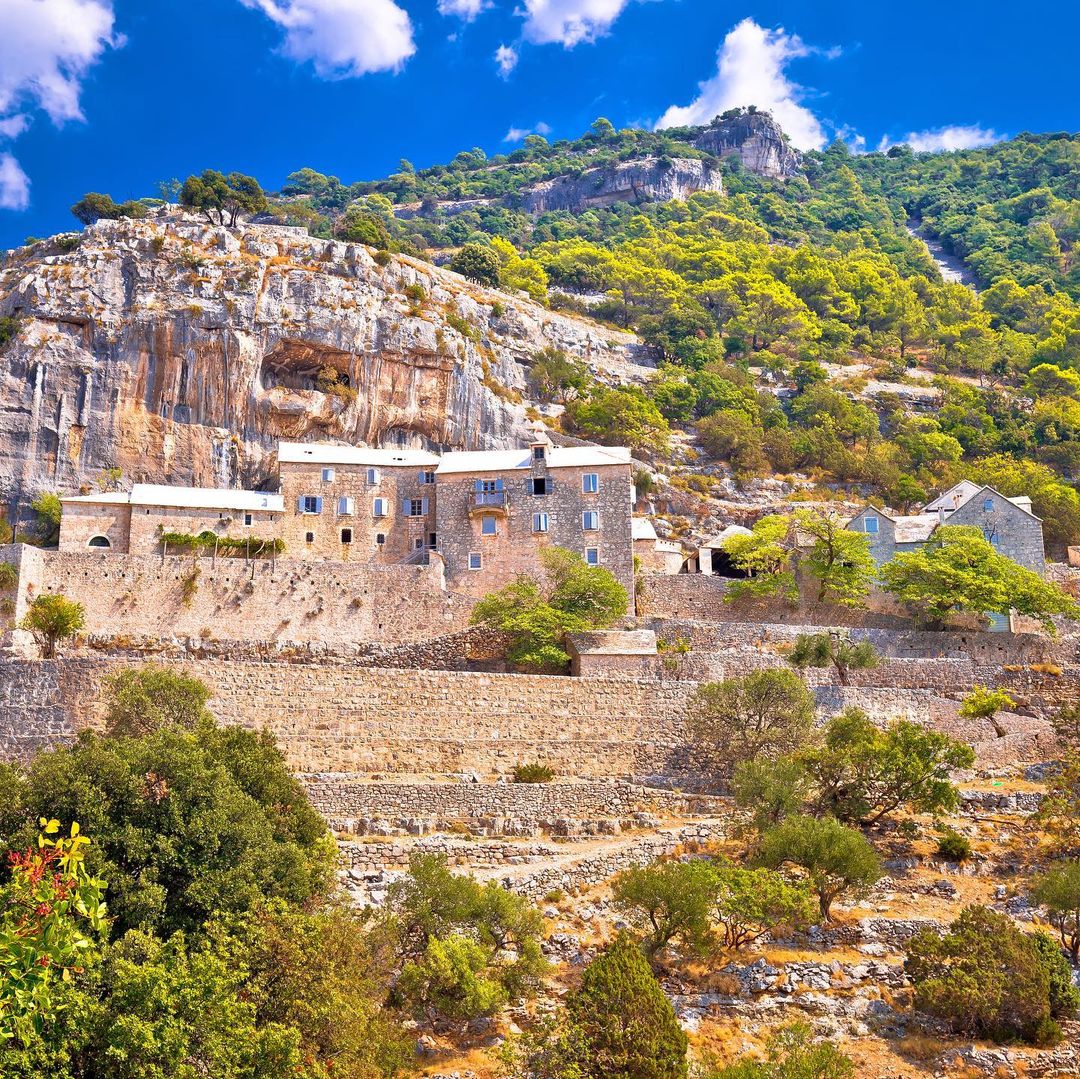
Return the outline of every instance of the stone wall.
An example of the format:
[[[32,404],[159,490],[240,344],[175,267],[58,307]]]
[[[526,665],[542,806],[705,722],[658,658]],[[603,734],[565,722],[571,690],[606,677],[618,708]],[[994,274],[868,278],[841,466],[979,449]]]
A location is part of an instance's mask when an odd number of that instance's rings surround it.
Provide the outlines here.
[[[426,773],[508,774],[518,764],[538,761],[550,765],[559,775],[669,777],[693,774],[682,729],[686,698],[693,686],[687,683],[588,681],[559,677],[470,673],[209,659],[196,662],[162,657],[159,662],[203,679],[212,689],[211,709],[222,722],[267,730],[279,741],[293,769],[303,772]],[[134,658],[81,655],[52,661],[0,662],[0,752],[19,757],[96,722],[101,713],[101,680],[111,672],[142,661]]]
[[[25,558],[23,587],[40,592],[58,592],[85,605],[88,633],[102,635],[236,638],[241,630],[246,640],[398,643],[419,641],[465,627],[472,603],[444,590],[441,566],[308,563],[237,557],[143,556],[111,553],[42,551]]]

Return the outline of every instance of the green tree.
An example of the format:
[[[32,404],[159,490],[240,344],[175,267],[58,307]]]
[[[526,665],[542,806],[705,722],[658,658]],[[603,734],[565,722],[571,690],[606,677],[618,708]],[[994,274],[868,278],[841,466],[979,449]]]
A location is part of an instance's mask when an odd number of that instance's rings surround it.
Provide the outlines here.
[[[795,514],[795,527],[813,542],[800,558],[800,567],[817,582],[816,603],[828,601],[851,607],[861,606],[876,575],[876,565],[870,551],[869,539],[866,535],[847,530],[840,520],[828,515],[802,511]]]
[[[462,935],[452,934],[444,938],[430,938],[422,956],[405,964],[397,985],[398,992],[431,1020],[441,1016],[457,1019],[473,1019],[493,1014],[508,1002],[508,993],[499,980],[488,974],[489,960],[485,949],[473,939]]]
[[[586,398],[579,398],[568,402],[565,416],[571,430],[583,437],[601,444],[628,446],[632,451],[654,455],[661,455],[668,451],[670,430],[669,425],[653,402],[636,389],[614,389],[604,388],[596,391]]]
[[[485,596],[474,607],[471,617],[472,624],[488,625],[509,637],[507,659],[514,666],[529,670],[564,670],[570,659],[562,646],[565,634],[609,626],[626,612],[629,600],[625,589],[610,572],[602,567],[587,565],[580,556],[561,548],[547,548],[539,554],[545,578],[542,583],[523,575],[505,588]]]
[[[732,773],[731,790],[737,807],[751,814],[751,827],[760,834],[787,817],[803,812],[813,792],[812,781],[804,766],[797,756],[789,754],[772,759],[745,760],[736,765]]]
[[[142,667],[126,669],[108,677],[105,720],[106,732],[113,737],[138,737],[169,726],[192,731],[210,716],[205,706],[211,695],[208,686],[198,679],[151,663]]]
[[[725,598],[780,596],[792,603],[798,600],[798,590],[794,569],[794,537],[791,518],[778,515],[768,515],[755,522],[750,535],[733,535],[724,541],[723,550],[729,557],[734,567],[747,575],[746,579],[729,582]]]
[[[682,862],[668,861],[625,870],[615,878],[612,887],[615,906],[629,915],[633,924],[646,927],[647,932],[641,947],[651,961],[673,940],[677,940],[692,954],[705,954],[711,943],[709,920],[714,881],[710,866],[701,861]]]
[[[389,247],[391,240],[388,228],[382,217],[356,204],[347,209],[336,232],[341,238],[352,243],[358,243],[384,250]]]
[[[997,552],[976,527],[946,525],[938,528],[928,542],[916,550],[899,553],[880,569],[885,589],[912,606],[932,625],[946,625],[950,615],[958,612],[1007,614],[1013,609],[1024,615],[1040,619],[1048,630],[1053,630],[1052,615],[1062,615],[1072,620],[1080,617],[1080,607],[1056,586]]]
[[[764,1060],[744,1058],[724,1067],[708,1066],[701,1072],[700,1079],[853,1079],[856,1074],[854,1063],[834,1045],[826,1041],[814,1041],[812,1028],[808,1024],[795,1023],[782,1029],[767,1040]]]
[[[688,701],[687,721],[689,733],[697,747],[721,775],[728,775],[740,763],[764,757],[774,757],[792,751],[806,742],[813,730],[814,700],[802,680],[791,671],[776,669],[755,671],[744,677],[702,684],[695,689]]]
[[[62,514],[62,506],[59,496],[50,492],[44,492],[37,495],[31,502],[31,506],[37,518],[38,528],[41,542],[43,546],[52,547],[58,543],[60,526]]]
[[[450,260],[449,268],[467,278],[483,286],[497,289],[500,285],[500,269],[498,257],[491,247],[476,243],[467,243]]]
[[[821,915],[827,922],[830,918],[832,905],[842,894],[857,897],[866,894],[882,875],[881,863],[873,848],[861,833],[832,818],[819,819],[803,816],[791,816],[763,834],[755,859],[759,865],[774,869],[786,864],[803,869],[818,900]]]
[[[85,627],[85,608],[80,604],[70,600],[58,593],[47,593],[35,597],[19,625],[20,629],[31,632],[37,640],[45,658],[54,658],[59,642],[73,637]]]
[[[998,737],[1005,737],[1008,732],[996,718],[998,711],[1015,709],[1016,701],[1003,689],[993,689],[977,684],[963,699],[958,710],[958,715],[963,718],[982,718],[989,719]]]
[[[925,929],[909,942],[905,967],[915,987],[915,1007],[950,1023],[956,1031],[1003,1042],[1018,1038],[1037,1044],[1050,1044],[1061,1037],[1057,1019],[1073,1014],[1077,1008],[1076,989],[1070,994],[1058,991],[1052,1004],[1051,983],[1057,967],[1030,935],[1023,934],[1009,918],[984,907],[967,907],[942,935]],[[1058,962],[1064,964],[1064,958],[1054,945]]]
[[[1070,860],[1053,866],[1035,881],[1032,896],[1036,903],[1046,908],[1048,921],[1059,933],[1062,946],[1070,953],[1074,966],[1080,962],[1080,861]]]
[[[549,347],[534,354],[529,365],[527,377],[530,390],[537,399],[546,403],[554,402],[564,404],[581,396],[587,392],[591,380],[587,367],[580,362],[569,358],[563,351]]]
[[[700,421],[697,426],[698,438],[708,457],[728,462],[739,481],[769,473],[769,462],[764,452],[764,432],[745,411],[721,410]]]
[[[786,659],[797,669],[834,667],[842,687],[849,685],[849,671],[872,669],[880,664],[880,655],[869,641],[853,641],[849,636],[831,631],[813,635],[801,634],[797,636],[795,644]]]
[[[713,867],[712,908],[713,916],[722,929],[724,947],[740,949],[753,943],[782,926],[794,931],[801,931],[814,922],[818,903],[804,881],[791,882],[775,871],[764,868],[744,868],[729,864],[720,863]]]
[[[841,820],[876,823],[904,805],[914,812],[940,814],[956,810],[960,797],[950,778],[951,772],[972,766],[975,756],[971,746],[907,721],[899,721],[883,731],[876,727],[862,710],[851,708],[830,720],[821,746],[800,752],[799,759],[815,785],[814,803],[818,813],[829,813]]]
[[[203,214],[209,223],[234,227],[242,214],[256,214],[266,209],[267,201],[259,183],[252,177],[236,172],[225,175],[215,170],[206,170],[199,176],[191,175],[185,180],[179,195],[180,206]]]

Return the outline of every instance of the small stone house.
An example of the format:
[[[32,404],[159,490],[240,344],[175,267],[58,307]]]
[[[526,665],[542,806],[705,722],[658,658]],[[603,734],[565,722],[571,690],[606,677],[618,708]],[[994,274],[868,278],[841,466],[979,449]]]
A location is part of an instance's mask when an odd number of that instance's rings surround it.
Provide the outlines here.
[[[1026,496],[1006,497],[992,487],[964,480],[929,503],[918,514],[900,515],[871,506],[864,507],[845,527],[867,535],[875,562],[879,566],[891,560],[896,553],[912,550],[926,543],[941,524],[978,527],[996,550],[1023,566],[1041,575],[1045,574],[1045,553],[1041,520],[1032,513],[1030,498]]]
[[[633,552],[642,573],[658,575],[673,575],[680,573],[684,560],[682,545],[674,541],[659,538],[652,520],[647,517],[634,517],[631,522],[631,530],[633,545]]]

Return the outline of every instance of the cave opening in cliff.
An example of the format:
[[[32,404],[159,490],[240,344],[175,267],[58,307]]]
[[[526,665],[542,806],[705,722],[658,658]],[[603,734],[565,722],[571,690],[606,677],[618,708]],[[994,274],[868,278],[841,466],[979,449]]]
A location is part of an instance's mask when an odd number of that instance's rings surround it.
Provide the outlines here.
[[[304,342],[287,340],[280,342],[264,356],[261,367],[261,381],[264,389],[281,388],[300,391],[331,393],[348,393],[352,388],[349,370],[351,356],[346,352]]]

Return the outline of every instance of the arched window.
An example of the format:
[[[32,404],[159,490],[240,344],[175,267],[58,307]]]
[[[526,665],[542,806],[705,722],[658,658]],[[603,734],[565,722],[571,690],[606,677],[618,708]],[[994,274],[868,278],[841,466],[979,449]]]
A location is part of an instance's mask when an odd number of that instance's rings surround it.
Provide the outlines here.
[[[88,542],[88,547],[93,548],[111,548],[111,541],[105,535],[95,535]]]

